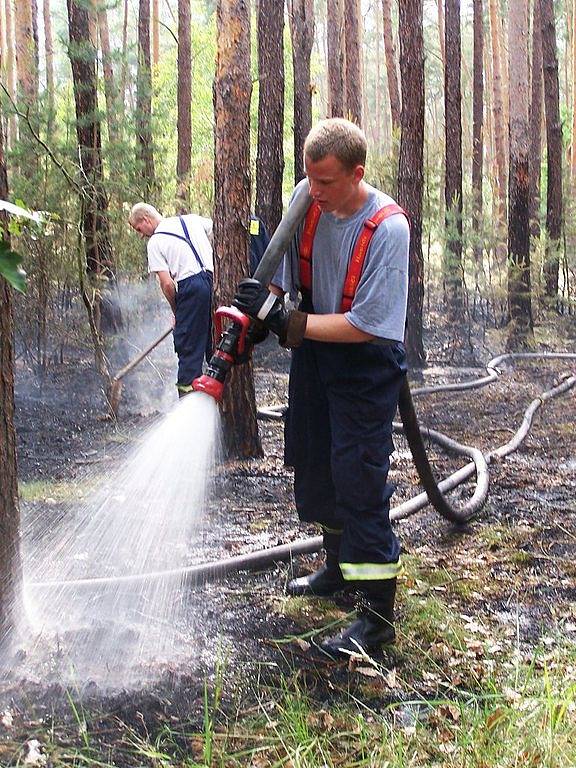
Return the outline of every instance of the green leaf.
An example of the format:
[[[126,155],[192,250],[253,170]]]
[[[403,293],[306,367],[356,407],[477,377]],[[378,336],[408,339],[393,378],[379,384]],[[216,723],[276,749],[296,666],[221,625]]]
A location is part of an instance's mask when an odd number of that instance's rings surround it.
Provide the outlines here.
[[[20,255],[10,249],[8,245],[5,241],[0,241],[0,274],[18,291],[25,293],[26,287],[26,273],[20,266],[22,259]]]

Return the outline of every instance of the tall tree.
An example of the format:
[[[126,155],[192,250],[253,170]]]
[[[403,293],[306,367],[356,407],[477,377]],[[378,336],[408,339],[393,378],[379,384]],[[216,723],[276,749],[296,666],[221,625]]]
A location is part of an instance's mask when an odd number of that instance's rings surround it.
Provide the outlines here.
[[[20,520],[18,497],[16,442],[14,423],[14,367],[12,290],[4,278],[0,276],[0,382],[0,647],[5,646],[15,631],[22,609],[22,577],[19,534]],[[0,200],[8,200],[8,190],[2,121],[0,117]],[[5,213],[0,213],[1,240],[9,246],[9,236]]]
[[[495,155],[497,171],[497,183],[498,199],[500,204],[499,215],[500,231],[505,227],[506,217],[506,193],[507,187],[506,180],[507,176],[506,161],[506,115],[504,107],[502,88],[502,57],[500,45],[501,33],[501,23],[497,0],[489,0],[490,35],[492,55],[491,59],[492,65],[492,83],[493,125],[495,145]]]
[[[249,238],[246,226],[250,215],[250,100],[252,87],[250,69],[250,10],[248,0],[217,0],[217,55],[214,88],[215,133],[214,198],[214,246],[217,253],[215,297],[216,305],[229,304],[240,279],[247,275],[249,259]],[[251,362],[234,368],[224,394],[223,411],[226,445],[230,454],[239,457],[260,456],[262,452],[258,436],[254,387]]]
[[[18,96],[22,103],[23,108],[31,109],[35,106],[37,97],[37,86],[36,48],[34,38],[32,0],[19,0],[15,4],[14,9],[16,52],[18,91]]]
[[[256,213],[264,222],[269,232],[273,233],[282,217],[282,184],[284,168],[283,139],[284,107],[284,56],[283,37],[284,25],[283,0],[258,0],[258,66],[259,88],[258,117],[258,141],[256,171]]]
[[[191,59],[191,15],[190,0],[178,0],[178,44],[177,67],[178,71],[177,88],[177,126],[178,140],[176,173],[178,186],[177,195],[182,212],[187,211],[190,200],[190,179],[192,140],[191,131],[191,104],[192,82]]]
[[[444,281],[450,316],[454,319],[461,318],[463,306],[462,235],[462,134],[461,111],[461,55],[460,4],[459,0],[445,0],[445,48],[446,52],[445,81],[445,203],[446,247],[444,269]]]
[[[400,118],[401,108],[398,81],[396,57],[392,19],[391,0],[382,0],[383,33],[387,76],[388,90],[392,120],[392,125],[394,132],[398,132],[400,125]]]
[[[528,161],[529,139],[529,82],[528,59],[528,9],[525,0],[509,0],[509,93],[514,94],[509,103],[510,129],[508,255],[508,295],[510,318],[508,341],[509,350],[525,346],[532,336],[530,268],[529,197],[529,174]]]
[[[362,104],[363,84],[361,60],[361,47],[362,25],[360,5],[360,0],[344,0],[345,24],[344,30],[345,36],[345,110],[347,118],[362,127]]]
[[[312,104],[311,97],[312,93],[310,67],[311,52],[314,40],[314,0],[287,0],[292,44],[292,54],[294,77],[294,175],[296,184],[304,177],[303,150],[305,139],[312,126]]]
[[[424,276],[422,246],[422,212],[424,181],[423,171],[424,119],[425,106],[424,81],[423,0],[400,0],[399,10],[400,65],[402,94],[401,133],[398,175],[398,202],[409,214],[411,224],[410,243],[410,267],[406,342],[408,358],[411,365],[420,366],[425,362],[422,321],[424,290]]]
[[[329,101],[328,114],[332,117],[344,117],[344,80],[345,72],[344,49],[344,0],[327,0],[326,18],[327,34],[327,68]]]
[[[79,0],[67,0],[69,28],[69,56],[71,64],[76,112],[76,126],[80,163],[79,183],[81,191],[81,229],[84,240],[87,273],[95,285],[102,289],[101,322],[102,330],[117,330],[121,323],[119,312],[112,303],[107,289],[115,284],[115,267],[109,229],[108,210],[108,201],[104,186],[101,150],[101,133],[97,99],[96,52],[90,33],[89,14],[84,3]],[[99,365],[101,373],[106,373],[103,366]]]
[[[6,73],[6,85],[8,93],[12,101],[16,101],[17,88],[15,41],[14,16],[12,0],[4,0],[6,36],[6,43],[5,52],[2,57]],[[9,149],[17,142],[17,124],[15,115],[9,115],[7,123],[7,131],[6,144]]]
[[[473,226],[475,263],[479,265],[482,258],[482,247],[480,242],[483,201],[483,190],[482,185],[484,148],[483,129],[484,101],[484,88],[483,65],[484,49],[483,4],[482,0],[473,0],[473,34],[474,38],[473,51],[473,132],[472,155],[472,222]]]
[[[160,22],[159,15],[159,0],[152,0],[152,65],[157,68],[160,56],[159,49],[160,48],[159,41],[160,36],[159,35]]]
[[[47,135],[51,137],[54,117],[54,55],[50,4],[50,0],[43,0],[44,41],[46,72],[46,82],[47,104],[48,117],[47,120]]]
[[[540,10],[540,0],[533,0],[532,42],[531,65],[531,98],[529,119],[530,120],[529,184],[531,233],[535,238],[540,236],[540,204],[542,149],[542,117],[543,113],[542,94],[542,44]]]
[[[106,102],[106,115],[108,130],[109,141],[114,144],[119,140],[119,135],[118,116],[117,112],[118,106],[118,100],[116,84],[113,71],[107,11],[104,5],[97,7],[97,18],[103,69],[105,98]]]
[[[542,49],[543,61],[544,96],[546,120],[547,158],[547,199],[546,222],[546,239],[544,268],[545,292],[548,297],[556,297],[558,289],[559,263],[562,221],[562,127],[560,118],[558,65],[555,21],[553,0],[540,0],[541,6]]]
[[[152,117],[152,92],[151,69],[150,40],[150,0],[139,0],[138,33],[138,59],[137,82],[136,111],[137,162],[141,170],[144,196],[150,198],[155,187],[155,177],[151,121]]]

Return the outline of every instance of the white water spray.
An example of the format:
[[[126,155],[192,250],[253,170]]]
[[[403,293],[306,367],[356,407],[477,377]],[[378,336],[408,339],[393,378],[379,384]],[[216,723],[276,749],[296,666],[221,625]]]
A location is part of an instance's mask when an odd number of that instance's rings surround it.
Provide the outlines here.
[[[199,530],[213,472],[219,441],[219,411],[214,399],[199,392],[183,398],[162,421],[149,429],[139,443],[78,510],[47,537],[31,546],[25,560],[25,596],[27,613],[36,642],[57,644],[60,673],[77,679],[124,685],[147,677],[147,667],[175,661],[187,649],[189,624],[185,616],[186,595],[175,578],[143,578],[90,587],[66,582],[105,577],[124,577],[174,569],[190,564],[195,531]],[[43,581],[42,590],[32,585]]]

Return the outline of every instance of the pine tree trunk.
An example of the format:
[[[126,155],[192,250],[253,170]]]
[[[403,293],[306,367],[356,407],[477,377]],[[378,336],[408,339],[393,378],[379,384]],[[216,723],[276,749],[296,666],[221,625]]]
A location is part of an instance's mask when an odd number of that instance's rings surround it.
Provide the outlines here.
[[[119,140],[119,134],[117,118],[118,103],[118,99],[112,64],[112,59],[110,45],[107,11],[102,7],[97,10],[97,17],[101,51],[106,105],[106,114],[109,140],[112,144],[116,144]]]
[[[401,108],[397,73],[396,56],[392,21],[391,0],[382,0],[383,37],[384,42],[386,66],[388,89],[393,131],[398,132],[400,125]]]
[[[128,0],[124,0],[122,35],[122,51],[121,68],[119,92],[120,125],[124,121],[127,80],[128,72],[128,15],[129,9],[128,4]]]
[[[24,108],[31,108],[36,104],[37,94],[36,84],[37,78],[35,62],[36,58],[36,51],[34,42],[32,0],[17,0],[14,7],[16,54],[18,90],[18,96]]]
[[[543,114],[542,93],[542,46],[540,8],[540,0],[533,0],[532,46],[531,65],[531,81],[530,132],[529,175],[531,236],[540,237],[540,206],[541,184],[542,144],[542,118]]]
[[[463,307],[462,262],[462,136],[461,113],[461,58],[460,7],[459,0],[445,0],[445,39],[446,47],[445,88],[445,205],[446,246],[444,269],[444,282],[450,317],[454,319],[461,319]]]
[[[344,48],[344,5],[343,0],[327,0],[327,66],[329,101],[328,114],[332,117],[344,117],[344,110],[345,69]]]
[[[249,260],[249,237],[246,225],[250,216],[250,98],[252,89],[250,67],[250,10],[247,0],[217,0],[217,55],[214,91],[215,124],[214,211],[214,247],[218,257],[216,274],[215,305],[229,304],[240,279],[246,276]],[[222,411],[225,429],[225,440],[228,454],[237,457],[262,456],[258,434],[252,366],[250,362],[233,368],[225,389]]]
[[[360,0],[344,0],[345,25],[344,29],[345,39],[345,65],[346,71],[345,84],[345,110],[347,118],[362,127],[362,97],[363,87],[360,50],[361,52],[361,23]]]
[[[541,0],[541,16],[544,94],[546,121],[547,153],[547,201],[546,224],[546,242],[544,268],[545,292],[548,297],[556,298],[558,289],[559,262],[562,220],[562,127],[560,117],[558,63],[556,50],[556,35],[553,0]]]
[[[96,51],[90,38],[90,26],[89,15],[84,5],[80,5],[78,0],[67,0],[70,39],[69,56],[71,64],[76,112],[76,128],[81,168],[79,178],[82,191],[81,201],[82,215],[81,228],[84,241],[86,257],[86,271],[92,282],[102,293],[101,318],[103,331],[117,331],[121,326],[122,322],[119,308],[111,301],[110,289],[114,287],[116,278],[114,261],[109,228],[107,195],[104,187],[101,151],[101,133],[97,100]]]
[[[43,0],[44,41],[45,54],[46,74],[47,112],[47,134],[50,138],[52,134],[54,118],[54,55],[51,19],[50,0]]]
[[[509,333],[507,341],[508,350],[525,347],[532,339],[531,291],[530,278],[529,188],[528,150],[529,144],[529,82],[528,59],[528,10],[525,0],[509,0],[509,55],[510,91],[514,96],[510,103],[509,215],[508,236],[508,296],[510,316]]]
[[[159,30],[159,0],[152,0],[152,64],[155,69],[159,63],[159,37],[160,39]],[[178,12],[180,16],[180,8]],[[179,30],[180,28],[180,21],[179,23]]]
[[[12,0],[0,0],[0,2],[4,2],[5,13],[6,35],[5,61],[6,69],[6,84],[8,92],[12,101],[16,101],[17,95],[17,78],[16,55],[15,32],[14,24],[15,22],[12,4]],[[7,125],[7,136],[6,145],[10,150],[18,140],[18,127],[16,117],[12,115],[8,118]]]
[[[489,0],[490,35],[492,52],[493,120],[497,173],[497,182],[498,198],[500,203],[498,229],[502,232],[506,225],[506,191],[507,187],[506,180],[507,176],[506,161],[506,121],[502,90],[502,56],[500,48],[500,37],[499,28],[501,24],[497,0]]]
[[[144,197],[148,199],[152,197],[155,186],[155,173],[154,166],[151,121],[152,117],[152,93],[151,70],[150,41],[150,0],[139,0],[138,35],[138,62],[136,108],[137,163],[141,173]]]
[[[576,0],[573,0],[571,9],[572,17],[572,38],[571,42],[572,60],[572,113],[571,168],[571,187],[572,197],[576,192]],[[536,6],[536,0],[534,1]]]
[[[444,9],[444,0],[437,0],[438,31],[439,35],[439,45],[441,61],[444,69],[446,64],[445,39]]]
[[[14,368],[12,290],[4,278],[0,276],[0,648],[6,649],[18,626],[23,611],[22,598],[22,571],[20,549],[20,516],[18,498],[16,439],[14,424]],[[0,117],[0,199],[8,201],[8,190],[2,121]],[[0,225],[3,230],[3,239],[9,242],[6,217],[0,213]]]
[[[284,25],[283,0],[259,0],[258,9],[258,63],[259,85],[258,120],[258,143],[256,169],[256,213],[265,224],[270,234],[274,232],[282,217],[282,184],[284,168],[283,139],[284,107],[284,58],[283,35]]]
[[[188,210],[190,202],[190,180],[192,141],[191,115],[192,81],[191,64],[191,17],[190,0],[178,0],[178,61],[177,102],[178,110],[177,121],[178,143],[176,175],[177,175],[177,195],[179,202],[180,209],[183,213]]]
[[[483,196],[482,178],[483,174],[484,138],[483,116],[484,112],[484,86],[483,67],[484,45],[483,8],[482,0],[474,0],[473,10],[474,14],[473,77],[473,127],[472,150],[472,220],[474,240],[474,258],[477,271],[481,266],[483,249],[481,243]]]
[[[400,65],[402,94],[401,135],[398,174],[398,202],[408,213],[411,225],[410,238],[410,266],[406,344],[409,364],[415,366],[422,366],[425,361],[422,320],[424,292],[424,269],[422,249],[422,212],[424,185],[423,164],[425,99],[424,94],[424,64],[423,9],[422,0],[400,0],[399,11]]]
[[[288,0],[289,21],[292,41],[292,52],[294,76],[294,175],[296,184],[304,177],[303,150],[305,140],[312,126],[311,82],[310,65],[311,54],[314,38],[314,7],[313,0]]]

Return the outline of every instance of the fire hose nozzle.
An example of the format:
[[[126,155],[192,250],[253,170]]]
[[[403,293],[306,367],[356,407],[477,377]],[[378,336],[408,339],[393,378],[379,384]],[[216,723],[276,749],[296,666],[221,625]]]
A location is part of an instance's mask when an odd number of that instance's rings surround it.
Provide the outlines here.
[[[225,380],[229,371],[235,363],[245,361],[248,344],[247,336],[252,320],[235,307],[224,306],[217,309],[214,315],[215,336],[219,338],[217,347],[208,365],[207,372],[192,382],[193,391],[201,391],[211,396],[219,403],[222,399]],[[231,321],[227,328],[223,331],[223,318]]]

